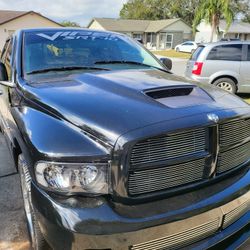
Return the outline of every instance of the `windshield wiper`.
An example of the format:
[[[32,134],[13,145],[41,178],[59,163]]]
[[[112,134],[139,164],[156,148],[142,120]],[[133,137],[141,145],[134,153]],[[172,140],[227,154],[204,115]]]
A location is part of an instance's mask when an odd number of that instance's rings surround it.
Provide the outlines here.
[[[80,69],[89,70],[102,70],[109,71],[110,69],[96,67],[88,66],[62,66],[64,67],[59,67],[49,68],[41,69],[28,72],[27,74],[31,74],[44,73],[52,71],[59,71],[76,70],[82,70]]]
[[[108,61],[97,61],[93,64],[130,64],[139,65],[152,68],[157,69],[168,73],[172,73],[167,69],[161,68],[151,65],[146,64],[139,62],[135,61],[119,60],[121,61],[117,60],[112,60]]]

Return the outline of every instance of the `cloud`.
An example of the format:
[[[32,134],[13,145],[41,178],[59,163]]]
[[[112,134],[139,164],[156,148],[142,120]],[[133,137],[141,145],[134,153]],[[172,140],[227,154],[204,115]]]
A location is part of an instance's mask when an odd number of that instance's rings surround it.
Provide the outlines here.
[[[25,11],[32,10],[40,13],[57,21],[69,20],[78,22],[82,25],[86,25],[91,18],[96,17],[119,17],[119,12],[126,0],[72,0],[68,1],[62,0],[7,0],[0,0],[0,9],[7,10],[20,10]]]

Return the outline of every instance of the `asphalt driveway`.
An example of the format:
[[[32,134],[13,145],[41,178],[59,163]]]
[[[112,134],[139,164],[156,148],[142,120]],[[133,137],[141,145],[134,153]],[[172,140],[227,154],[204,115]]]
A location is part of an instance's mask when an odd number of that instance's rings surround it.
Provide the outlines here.
[[[4,135],[0,134],[0,223],[0,250],[26,250],[30,248],[29,241],[25,219],[23,207],[23,202],[21,196],[19,177],[20,176],[16,173],[16,169],[10,155],[3,136]]]

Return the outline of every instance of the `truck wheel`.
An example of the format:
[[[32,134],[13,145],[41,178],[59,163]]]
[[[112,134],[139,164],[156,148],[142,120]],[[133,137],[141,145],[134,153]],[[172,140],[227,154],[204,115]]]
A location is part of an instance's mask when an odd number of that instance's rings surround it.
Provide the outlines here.
[[[237,89],[235,81],[231,80],[233,79],[227,78],[220,78],[213,82],[213,86],[214,85],[223,89],[231,93],[236,93]]]
[[[48,245],[43,236],[40,230],[32,205],[31,200],[31,176],[30,176],[27,164],[22,154],[18,156],[18,170],[20,175],[21,187],[24,205],[24,209],[27,221],[28,229],[31,240],[32,248],[35,250],[47,250],[51,249]]]

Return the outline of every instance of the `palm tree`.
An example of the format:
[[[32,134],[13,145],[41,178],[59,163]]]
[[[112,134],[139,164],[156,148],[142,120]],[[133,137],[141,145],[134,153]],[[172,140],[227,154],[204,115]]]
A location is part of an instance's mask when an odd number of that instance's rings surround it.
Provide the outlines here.
[[[195,14],[195,17],[193,23],[193,29],[195,33],[197,27],[203,19],[204,20],[211,25],[212,29],[211,33],[210,42],[212,42],[214,34],[218,31],[220,19],[223,18],[226,20],[227,26],[226,30],[228,29],[231,24],[233,20],[234,15],[233,13],[232,0],[202,0],[202,1]]]

